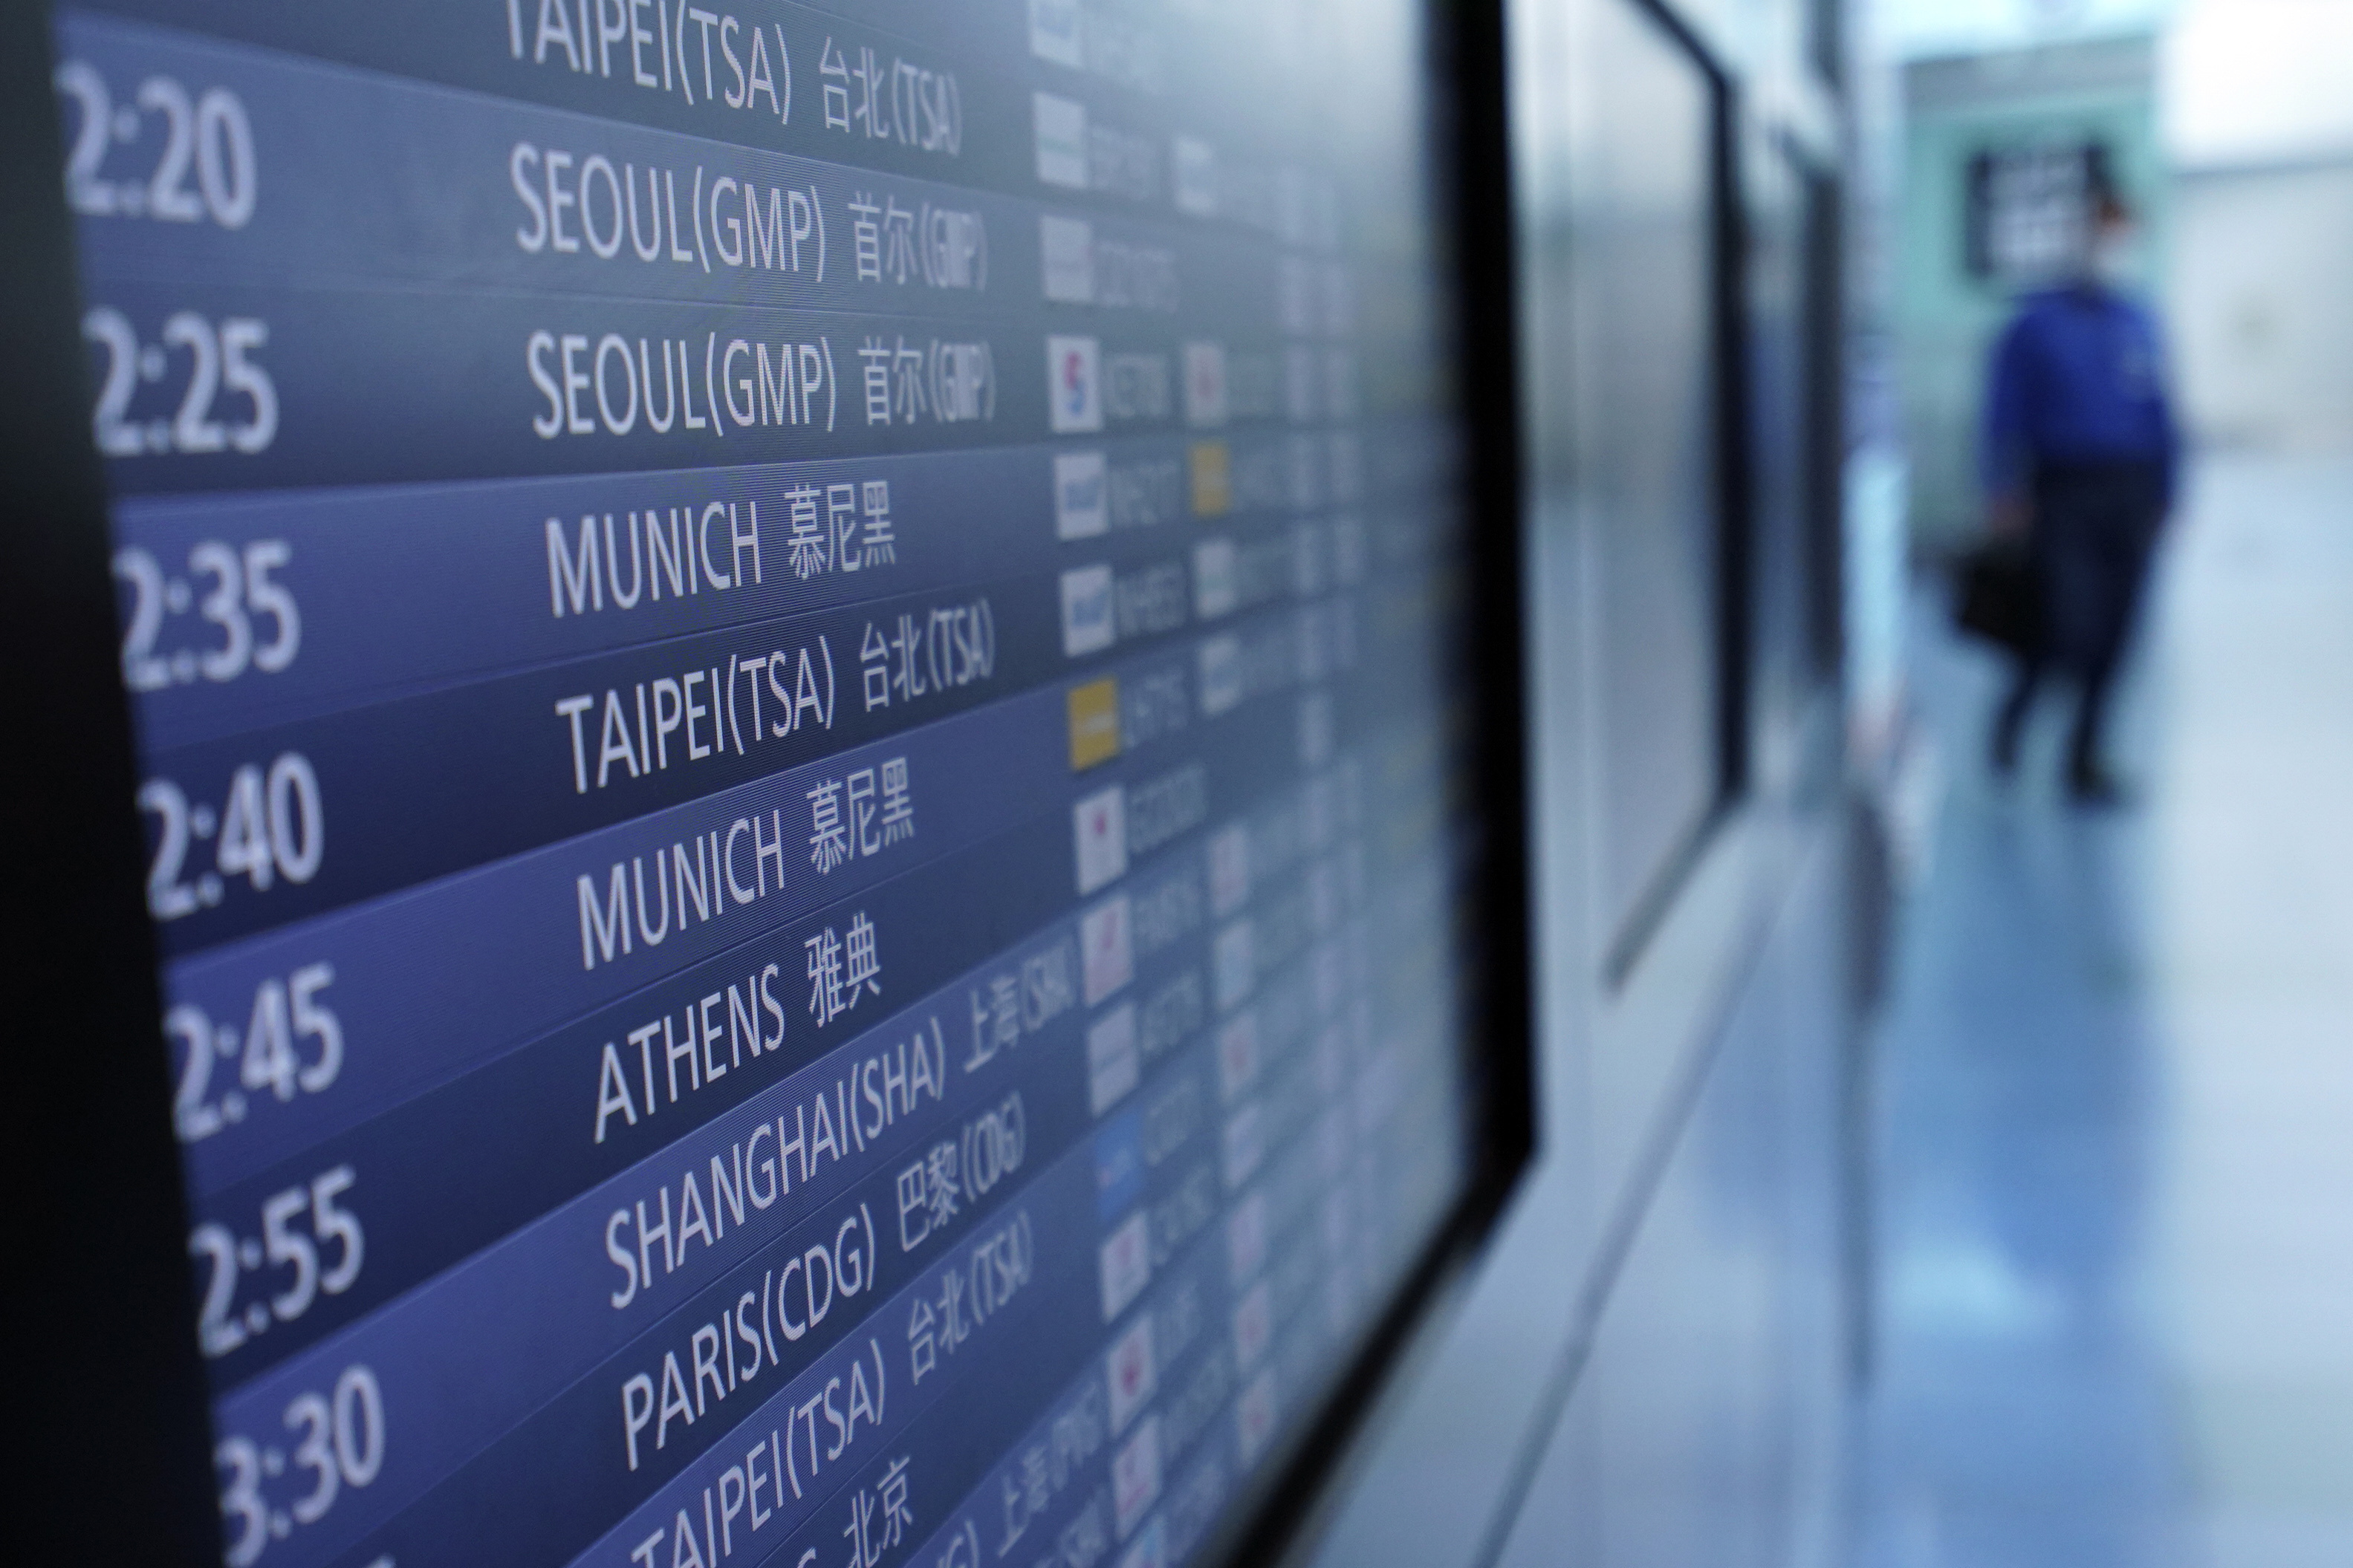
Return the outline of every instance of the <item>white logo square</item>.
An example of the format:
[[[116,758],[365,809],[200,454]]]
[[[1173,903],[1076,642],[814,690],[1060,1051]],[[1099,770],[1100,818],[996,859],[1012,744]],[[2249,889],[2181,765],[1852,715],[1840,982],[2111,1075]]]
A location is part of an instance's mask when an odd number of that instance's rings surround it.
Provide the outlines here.
[[[1254,1465],[1261,1456],[1273,1433],[1277,1415],[1272,1368],[1267,1368],[1244,1391],[1236,1405],[1237,1434],[1244,1466]]]
[[[1034,57],[1073,68],[1081,68],[1083,63],[1081,7],[1077,0],[1029,0],[1029,14],[1030,45]]]
[[[1239,639],[1229,635],[1207,639],[1198,649],[1198,668],[1201,710],[1205,717],[1217,717],[1240,704],[1245,694],[1241,652]]]
[[[1228,416],[1228,387],[1225,352],[1221,343],[1196,342],[1184,344],[1184,399],[1187,422],[1198,428],[1223,426]]]
[[[1120,1561],[1119,1568],[1167,1568],[1165,1523],[1164,1519],[1155,1518],[1129,1548]]]
[[[1087,1037],[1091,1111],[1099,1116],[1134,1089],[1141,1074],[1134,1005],[1125,1004],[1090,1025]]]
[[[1112,1468],[1116,1530],[1122,1539],[1132,1531],[1158,1498],[1161,1487],[1159,1416],[1147,1417],[1126,1445],[1114,1456]]]
[[[1098,536],[1109,531],[1107,459],[1102,451],[1057,454],[1053,460],[1053,486],[1057,537],[1065,541]]]
[[[1229,1193],[1246,1185],[1261,1163],[1265,1150],[1265,1121],[1258,1101],[1245,1102],[1228,1121],[1223,1128],[1221,1153],[1224,1181]]]
[[[1265,1259],[1268,1238],[1263,1191],[1253,1194],[1232,1210],[1227,1224],[1229,1270],[1232,1279],[1238,1284],[1253,1277]]]
[[[1086,109],[1082,103],[1048,93],[1033,93],[1033,120],[1037,176],[1042,183],[1074,189],[1085,189],[1088,184],[1087,132]]]
[[[1249,1088],[1258,1076],[1261,1061],[1254,1012],[1244,1011],[1220,1027],[1217,1041],[1217,1065],[1222,1100],[1230,1101]]]
[[[1198,216],[1215,216],[1219,207],[1219,184],[1216,154],[1209,143],[1198,138],[1180,136],[1174,139],[1172,163],[1175,200],[1178,210]]]
[[[1085,1005],[1092,1006],[1126,984],[1134,977],[1130,900],[1124,895],[1101,904],[1082,917],[1082,984]]]
[[[1233,1340],[1238,1364],[1244,1370],[1253,1367],[1270,1344],[1272,1333],[1271,1288],[1262,1280],[1244,1296],[1233,1313]]]
[[[1197,617],[1207,621],[1232,612],[1239,603],[1238,550],[1231,540],[1219,538],[1202,542],[1194,549],[1194,605]]]
[[[1099,1256],[1100,1279],[1104,1321],[1113,1321],[1131,1304],[1148,1281],[1150,1270],[1150,1252],[1147,1223],[1145,1214],[1139,1210],[1110,1235],[1101,1246]]]
[[[1127,866],[1124,819],[1124,794],[1123,786],[1113,785],[1079,800],[1072,807],[1077,886],[1080,896],[1092,894],[1124,874]]]
[[[1106,1357],[1110,1412],[1113,1434],[1122,1433],[1157,1388],[1152,1318],[1149,1313],[1141,1315],[1130,1330],[1114,1342]]]
[[[1210,897],[1213,914],[1219,918],[1232,913],[1248,900],[1250,889],[1250,838],[1248,826],[1237,822],[1211,835],[1208,846]]]
[[[1086,434],[1101,431],[1104,421],[1099,340],[1089,336],[1052,335],[1046,340],[1050,429],[1057,434]]]
[[[1094,257],[1091,223],[1086,220],[1049,215],[1039,218],[1043,291],[1048,301],[1089,305],[1095,300]]]
[[[1111,567],[1104,563],[1064,571],[1060,579],[1065,657],[1080,658],[1111,647],[1116,638],[1113,611],[1113,580]]]
[[[1218,933],[1212,943],[1212,986],[1216,1005],[1220,1012],[1230,1009],[1247,996],[1256,982],[1252,921],[1246,918],[1234,921]]]

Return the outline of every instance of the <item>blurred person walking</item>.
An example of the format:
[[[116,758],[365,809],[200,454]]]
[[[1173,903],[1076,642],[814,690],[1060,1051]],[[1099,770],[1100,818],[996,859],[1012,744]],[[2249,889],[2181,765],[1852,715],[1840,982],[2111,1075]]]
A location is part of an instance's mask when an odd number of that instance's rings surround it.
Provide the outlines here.
[[[2075,276],[2061,286],[2022,298],[1994,353],[1984,409],[1982,459],[1990,531],[1997,538],[2025,536],[2040,595],[2040,635],[2030,641],[1992,726],[1989,755],[1998,774],[2015,769],[2021,731],[2043,678],[2056,667],[2076,677],[2081,690],[2067,755],[2067,785],[2073,799],[2089,805],[2116,805],[2122,794],[2105,757],[2103,730],[2111,689],[2147,577],[2154,543],[2173,500],[2179,459],[2176,428],[2164,387],[2158,332],[2151,312],[2119,289],[2134,237],[2133,213],[2113,192],[2094,197],[2086,247]]]

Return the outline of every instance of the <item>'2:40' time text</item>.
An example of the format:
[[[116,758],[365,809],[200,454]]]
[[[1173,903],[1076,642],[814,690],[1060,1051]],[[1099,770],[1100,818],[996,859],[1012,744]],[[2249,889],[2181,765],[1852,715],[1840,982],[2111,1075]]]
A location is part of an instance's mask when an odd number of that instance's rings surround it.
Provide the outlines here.
[[[323,807],[315,772],[303,755],[290,751],[276,757],[266,772],[258,764],[244,764],[233,771],[224,807],[191,802],[179,784],[165,779],[151,779],[138,791],[138,806],[156,817],[159,827],[147,882],[149,911],[158,922],[178,919],[221,901],[232,879],[243,876],[256,892],[266,892],[280,880],[306,884],[319,870],[324,849]],[[195,841],[215,840],[215,868],[188,882],[182,879]]]

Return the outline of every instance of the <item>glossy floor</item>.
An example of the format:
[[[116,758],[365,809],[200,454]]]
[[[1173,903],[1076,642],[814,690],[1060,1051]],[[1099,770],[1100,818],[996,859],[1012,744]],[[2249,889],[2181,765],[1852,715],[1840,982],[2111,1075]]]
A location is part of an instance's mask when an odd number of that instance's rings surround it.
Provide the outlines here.
[[[2140,805],[2118,814],[2069,810],[2052,785],[2062,713],[2046,707],[2016,783],[1989,781],[1982,763],[1983,718],[2002,678],[1996,659],[1924,628],[1914,670],[1945,787],[1921,847],[1879,1052],[1878,1337],[1859,1468],[1857,1568],[2291,1568],[2353,1564],[2353,460],[2212,458],[2200,464],[2162,561],[2115,749]]]

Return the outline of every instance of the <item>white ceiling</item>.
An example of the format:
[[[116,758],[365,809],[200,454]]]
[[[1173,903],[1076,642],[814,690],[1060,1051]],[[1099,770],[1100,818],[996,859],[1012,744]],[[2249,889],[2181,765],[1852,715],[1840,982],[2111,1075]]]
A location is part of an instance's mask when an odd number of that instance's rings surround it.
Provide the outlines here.
[[[2353,0],[1862,0],[1875,8],[1876,31],[1899,58],[1944,56],[2161,29],[2161,113],[2165,141],[2176,163],[2195,167],[2353,153]]]
[[[2198,166],[2353,152],[2353,0],[2181,0],[2162,46],[2161,101],[2165,139],[2177,163]]]

